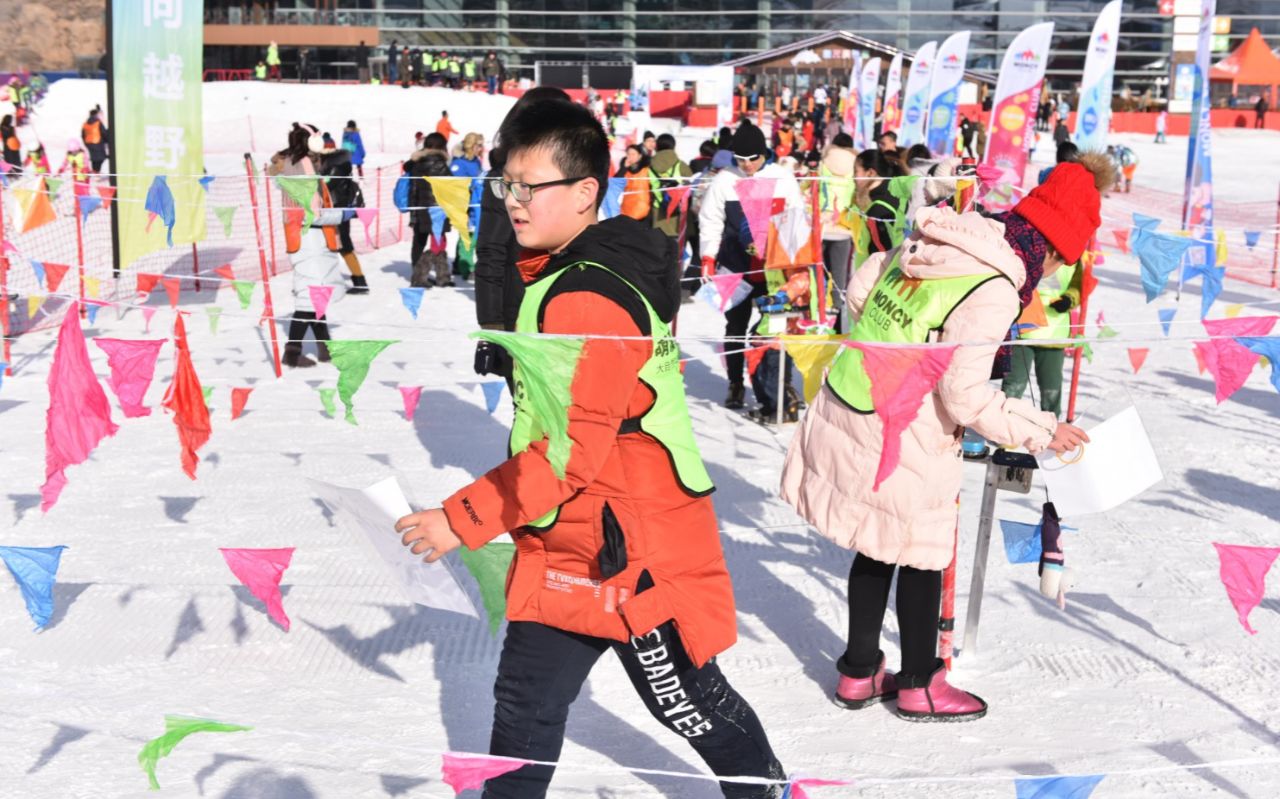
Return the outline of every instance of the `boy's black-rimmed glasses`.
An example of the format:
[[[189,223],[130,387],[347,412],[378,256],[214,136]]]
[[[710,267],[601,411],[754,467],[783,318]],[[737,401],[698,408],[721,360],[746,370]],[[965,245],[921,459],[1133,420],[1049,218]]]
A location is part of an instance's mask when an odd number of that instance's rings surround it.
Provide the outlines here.
[[[526,203],[531,202],[534,194],[538,189],[562,185],[569,185],[587,179],[583,177],[567,178],[533,184],[507,181],[500,179],[496,179],[491,182],[491,190],[498,199],[504,200],[509,192],[519,203]]]

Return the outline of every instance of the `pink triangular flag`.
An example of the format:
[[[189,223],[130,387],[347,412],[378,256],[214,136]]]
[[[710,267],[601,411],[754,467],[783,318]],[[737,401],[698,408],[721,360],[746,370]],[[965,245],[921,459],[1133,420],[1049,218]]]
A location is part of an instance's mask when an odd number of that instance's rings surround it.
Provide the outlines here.
[[[110,418],[110,407],[105,393],[98,383],[90,362],[79,318],[79,303],[71,302],[61,326],[48,379],[50,402],[46,418],[46,480],[41,489],[41,510],[46,513],[57,501],[66,483],[65,468],[84,462],[103,438],[113,435],[119,428]]]
[[[233,387],[231,398],[231,418],[233,421],[239,418],[242,414],[250,394],[253,390],[252,387]]]
[[[1096,316],[1095,321],[1096,326],[1100,328],[1105,327],[1106,323],[1104,313],[1101,309]]]
[[[66,274],[70,269],[69,265],[65,265],[48,262],[43,263],[46,273],[46,282],[47,290],[50,294],[56,292]]]
[[[290,564],[294,547],[269,549],[237,548],[220,548],[226,563],[237,579],[247,587],[252,594],[266,605],[268,615],[287,631],[290,627],[290,621],[283,608],[279,585],[284,572]]]
[[[373,247],[373,243],[369,231],[370,227],[377,219],[379,215],[379,209],[373,208],[358,208],[356,211],[356,218],[363,224],[367,243],[369,247]]]
[[[1220,577],[1230,599],[1237,612],[1240,623],[1249,634],[1253,635],[1257,632],[1248,621],[1249,614],[1262,600],[1266,575],[1280,552],[1280,548],[1232,545],[1214,542],[1220,561]]]
[[[831,780],[815,778],[802,778],[800,779],[792,780],[789,785],[788,799],[808,799],[808,794],[805,789],[809,787],[842,786],[847,786],[852,784],[851,782],[838,780]]]
[[[935,386],[951,362],[956,346],[913,346],[897,347],[872,345],[861,342],[850,342],[847,344],[862,352],[864,368],[870,380],[873,408],[884,424],[882,451],[873,488],[876,492],[883,481],[889,477],[898,465],[901,449],[901,434],[917,416],[925,397]]]
[[[1269,335],[1279,316],[1261,317],[1238,317],[1229,319],[1203,320],[1202,324],[1213,340],[1193,343],[1207,370],[1214,376],[1217,402],[1222,403],[1244,385],[1260,356],[1237,342],[1231,337],[1238,336],[1260,337]]]
[[[149,332],[149,326],[155,314],[157,309],[150,307],[142,307],[142,313],[144,317],[144,332]]]
[[[1131,365],[1135,374],[1139,372],[1149,353],[1149,348],[1136,348],[1130,347],[1128,352]]]
[[[752,177],[739,179],[734,185],[740,205],[749,227],[754,245],[762,256],[768,240],[769,222],[772,213],[773,197],[777,178],[768,178]]]
[[[406,419],[411,421],[413,418],[420,399],[422,388],[421,386],[400,386],[399,389],[402,395]]]
[[[167,294],[171,307],[176,308],[178,304],[181,288],[180,281],[176,278],[165,277],[161,281]]]
[[[324,319],[332,295],[335,287],[331,285],[310,285],[308,288],[311,300],[317,319]]]
[[[720,307],[723,312],[728,302],[744,279],[742,273],[730,272],[722,274],[715,274],[713,278],[717,291],[720,297]]]
[[[139,273],[135,276],[137,285],[136,290],[138,295],[147,295],[152,291],[160,279],[160,275],[147,273]]]
[[[141,417],[150,415],[151,409],[142,405],[143,398],[153,379],[157,357],[164,340],[127,340],[108,338],[94,338],[95,344],[106,354],[111,374],[107,382],[119,401],[124,415],[129,418]]]
[[[445,752],[442,757],[442,773],[443,781],[455,790],[455,796],[466,790],[477,790],[483,788],[486,780],[507,774],[533,762],[522,759]]]
[[[220,276],[227,280],[235,280],[236,278],[232,264],[225,264],[213,270],[213,274]]]

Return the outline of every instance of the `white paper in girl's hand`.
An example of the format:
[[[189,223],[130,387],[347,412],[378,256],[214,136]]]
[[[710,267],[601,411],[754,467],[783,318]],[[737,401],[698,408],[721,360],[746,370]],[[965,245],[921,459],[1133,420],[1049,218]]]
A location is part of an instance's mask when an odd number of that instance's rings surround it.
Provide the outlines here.
[[[1039,467],[1045,479],[1050,499],[1064,518],[1104,512],[1126,502],[1162,480],[1163,475],[1150,441],[1135,407],[1131,406],[1088,430],[1090,442],[1084,445],[1083,455],[1075,463],[1070,463],[1078,453],[1065,453],[1062,460],[1049,450],[1038,457]]]
[[[401,589],[406,599],[417,604],[480,618],[476,608],[461,587],[444,559],[428,564],[402,544],[400,535],[395,532],[395,523],[401,517],[413,512],[394,477],[389,477],[365,489],[351,489],[309,479],[312,489],[326,506],[338,517],[340,524],[372,548],[371,557],[382,564],[391,578]]]

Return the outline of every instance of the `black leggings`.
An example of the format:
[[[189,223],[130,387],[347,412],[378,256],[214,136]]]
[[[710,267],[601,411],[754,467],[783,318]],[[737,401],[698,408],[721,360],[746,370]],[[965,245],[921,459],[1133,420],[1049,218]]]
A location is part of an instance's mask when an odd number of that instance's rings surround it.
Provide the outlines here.
[[[742,384],[744,381],[746,341],[742,340],[746,335],[755,305],[754,300],[765,294],[765,284],[752,284],[752,292],[744,301],[723,313],[726,319],[724,347],[728,381],[732,384]]]
[[[721,776],[751,776],[784,780],[783,771],[752,708],[728,683],[713,660],[695,669],[670,621],[644,636],[625,643],[573,633],[534,622],[509,623],[494,688],[496,702],[490,752],[495,755],[555,762],[560,756],[569,709],[596,661],[610,648],[616,652],[630,680],[649,712],[664,726],[684,737],[714,773]],[[546,793],[555,768],[550,766],[527,766],[486,782],[483,799],[541,799]],[[731,799],[763,799],[780,795],[782,787],[721,782],[722,793]]]
[[[304,339],[308,329],[312,329],[316,342],[326,342],[331,339],[326,321],[318,320],[315,313],[311,311],[295,311],[291,320],[288,332],[288,342],[301,344]]]
[[[898,569],[897,606],[902,657],[900,676],[902,684],[923,683],[936,668],[942,572],[887,564],[858,553],[852,564],[849,579],[849,634],[846,652],[836,665],[840,673],[848,677],[863,678],[873,675],[880,659],[879,641],[894,571]]]

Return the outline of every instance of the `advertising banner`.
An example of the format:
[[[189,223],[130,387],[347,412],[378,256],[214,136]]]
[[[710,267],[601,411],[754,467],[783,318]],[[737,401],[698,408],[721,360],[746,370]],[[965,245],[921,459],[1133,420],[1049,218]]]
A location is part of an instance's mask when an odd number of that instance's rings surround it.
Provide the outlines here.
[[[938,49],[937,62],[933,70],[930,84],[926,143],[936,156],[949,156],[953,154],[958,129],[956,112],[960,86],[963,80],[970,36],[970,31],[961,31],[948,37]]]
[[[924,134],[932,72],[936,58],[937,42],[929,41],[917,50],[908,73],[903,104],[903,116],[899,130],[899,145],[905,148],[925,140]]]
[[[902,111],[901,100],[903,55],[899,52],[892,61],[887,74],[883,106],[882,132],[897,132],[902,123]]]
[[[1041,23],[1025,29],[1010,44],[1004,55],[994,97],[984,162],[1000,169],[1002,174],[995,189],[987,193],[984,203],[989,209],[997,211],[1009,210],[1021,197],[1019,190],[1023,184],[1032,136],[1054,28],[1054,23]]]
[[[1081,96],[1073,139],[1081,150],[1104,150],[1110,123],[1113,81],[1120,26],[1122,0],[1113,0],[1101,11],[1094,25],[1086,58],[1081,89]]]

